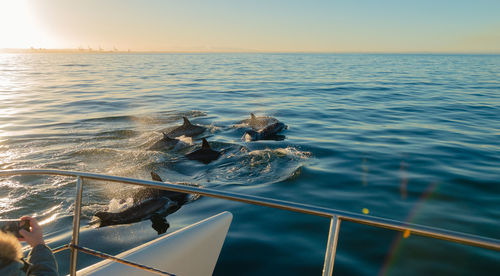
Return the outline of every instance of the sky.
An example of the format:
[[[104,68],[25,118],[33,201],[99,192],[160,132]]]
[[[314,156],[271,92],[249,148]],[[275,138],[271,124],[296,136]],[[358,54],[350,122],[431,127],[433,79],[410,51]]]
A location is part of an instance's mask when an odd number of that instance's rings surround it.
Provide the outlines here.
[[[43,48],[54,49],[73,48],[113,49],[138,51],[235,52],[381,52],[500,53],[500,0],[301,0],[96,0],[0,0],[0,48]]]

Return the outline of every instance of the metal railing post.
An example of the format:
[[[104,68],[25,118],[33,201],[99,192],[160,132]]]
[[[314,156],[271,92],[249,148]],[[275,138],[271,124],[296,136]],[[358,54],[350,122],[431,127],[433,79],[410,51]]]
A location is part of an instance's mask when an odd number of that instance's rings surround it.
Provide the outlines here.
[[[323,276],[332,276],[336,252],[339,233],[341,220],[338,216],[332,215],[331,219],[329,232],[326,252],[325,255],[325,259],[323,271]]]
[[[80,217],[81,213],[82,189],[83,191],[83,180],[81,176],[78,176],[77,179],[75,203],[73,222],[73,230],[72,239],[70,245],[71,254],[70,259],[70,276],[76,276],[77,256],[78,250],[76,246],[78,246],[79,240]]]

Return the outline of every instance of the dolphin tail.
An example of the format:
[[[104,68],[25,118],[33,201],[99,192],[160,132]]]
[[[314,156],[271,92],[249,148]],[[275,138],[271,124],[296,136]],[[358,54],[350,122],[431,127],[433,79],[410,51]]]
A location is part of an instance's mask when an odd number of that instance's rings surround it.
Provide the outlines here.
[[[156,181],[163,182],[163,181],[160,176],[156,173],[155,172],[151,172],[151,174],[152,180]]]

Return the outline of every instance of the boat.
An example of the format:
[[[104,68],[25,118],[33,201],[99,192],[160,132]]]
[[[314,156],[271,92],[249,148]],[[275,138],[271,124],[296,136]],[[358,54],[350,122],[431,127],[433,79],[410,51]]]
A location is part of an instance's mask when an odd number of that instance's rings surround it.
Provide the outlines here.
[[[27,175],[57,175],[77,178],[73,220],[73,233],[70,243],[53,249],[54,253],[67,249],[71,250],[70,263],[70,275],[149,275],[153,273],[163,275],[210,275],[213,271],[232,219],[232,214],[228,212],[221,213],[136,247],[114,256],[91,249],[79,246],[80,220],[82,193],[84,181],[88,179],[123,183],[179,192],[189,193],[252,204],[330,218],[330,227],[326,245],[324,264],[322,276],[332,275],[338,238],[342,220],[402,232],[406,235],[412,234],[496,251],[500,251],[500,240],[442,229],[403,222],[377,217],[275,199],[229,192],[200,187],[189,186],[84,172],[43,169],[32,170],[0,170],[0,176]],[[78,252],[82,252],[103,258],[105,260],[77,271],[77,260]]]
[[[119,254],[115,257],[148,266],[153,267],[157,270],[168,272],[171,275],[211,275],[213,272],[232,219],[232,214],[229,212],[223,212],[214,216],[193,224],[167,235],[163,236]],[[101,275],[105,276],[114,275],[151,275],[138,268],[131,268],[125,265],[114,262],[111,260],[105,260],[77,271],[77,275],[93,275],[97,276]]]

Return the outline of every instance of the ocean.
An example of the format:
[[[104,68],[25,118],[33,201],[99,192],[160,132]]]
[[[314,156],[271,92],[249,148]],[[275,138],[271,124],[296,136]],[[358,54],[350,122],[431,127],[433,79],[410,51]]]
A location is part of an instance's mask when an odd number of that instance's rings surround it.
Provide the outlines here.
[[[386,54],[0,54],[0,169],[45,168],[84,171],[151,180],[150,172],[154,171],[169,182],[193,184],[214,189],[267,197],[358,213],[500,239],[500,55]],[[329,225],[328,219],[211,198],[201,197],[168,216],[169,233],[199,220],[226,210],[235,215],[213,275],[319,275],[322,269]],[[500,253],[412,235],[405,237],[394,231],[343,222],[340,233],[334,275],[498,275],[500,271]],[[75,179],[51,176],[17,176],[0,178],[0,219],[32,215],[43,221],[46,240],[51,248],[68,243],[71,234]],[[89,222],[96,211],[120,207],[120,200],[131,196],[136,188],[118,184],[89,181],[84,185],[81,245],[114,254],[158,237],[149,221],[97,229],[90,227]],[[184,154],[199,147],[201,140],[195,139],[185,150],[153,151],[147,149],[162,137],[162,132],[182,123],[182,116],[208,128],[204,135],[214,148],[226,150],[219,159],[209,165],[186,159]],[[282,133],[284,139],[246,142],[241,139],[245,130],[234,126],[251,116],[273,116],[288,126]],[[68,251],[56,254],[61,274],[68,273]],[[79,268],[98,261],[82,253],[79,257]]]

